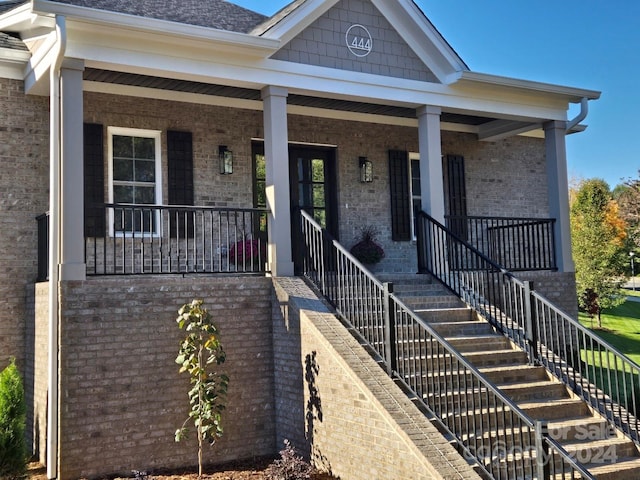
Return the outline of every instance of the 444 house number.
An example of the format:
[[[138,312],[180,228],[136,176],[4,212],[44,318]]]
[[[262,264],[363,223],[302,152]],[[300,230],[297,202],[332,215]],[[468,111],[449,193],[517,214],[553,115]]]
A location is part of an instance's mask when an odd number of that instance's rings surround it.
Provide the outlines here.
[[[346,44],[352,54],[358,57],[365,57],[371,53],[373,46],[373,42],[371,34],[363,25],[355,24],[348,29],[346,33]]]

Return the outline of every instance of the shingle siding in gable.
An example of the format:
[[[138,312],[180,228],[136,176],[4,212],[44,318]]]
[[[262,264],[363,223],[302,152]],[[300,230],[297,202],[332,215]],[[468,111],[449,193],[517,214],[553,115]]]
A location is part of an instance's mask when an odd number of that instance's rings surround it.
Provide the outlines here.
[[[430,82],[437,82],[436,77],[419,58],[375,6],[366,0],[342,0],[274,55],[274,59],[365,73]],[[353,25],[364,25],[372,36],[372,51],[366,56],[358,57],[349,50],[346,43],[346,31]]]

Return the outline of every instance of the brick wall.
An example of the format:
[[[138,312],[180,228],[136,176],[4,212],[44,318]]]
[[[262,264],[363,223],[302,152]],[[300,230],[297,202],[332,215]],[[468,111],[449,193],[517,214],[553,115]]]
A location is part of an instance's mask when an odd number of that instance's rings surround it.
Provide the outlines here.
[[[22,82],[0,78],[0,251],[2,255],[2,268],[0,272],[0,370],[7,365],[11,356],[17,357],[19,369],[23,370],[25,354],[26,285],[33,282],[36,277],[36,245],[37,231],[35,217],[48,209],[48,99],[36,96],[25,97]]]
[[[575,277],[575,273],[569,272],[518,272],[515,276],[522,280],[532,281],[535,290],[574,319],[578,319],[578,309]]]
[[[205,450],[206,462],[214,463],[276,453],[273,396],[273,368],[271,338],[271,281],[263,277],[177,277],[147,277],[92,278],[84,282],[66,282],[62,284],[61,357],[61,480],[117,473],[129,474],[132,469],[151,471],[155,468],[197,465],[195,436],[180,443],[174,443],[174,433],[188,415],[188,374],[179,375],[174,360],[184,334],[176,325],[177,308],[195,298],[202,298],[220,329],[227,360],[221,368],[231,376],[226,410],[223,416],[224,435],[213,448]]]
[[[276,409],[278,444],[286,437],[308,454],[316,466],[332,472],[338,477],[353,480],[365,480],[387,478],[428,479],[455,478],[479,478],[447,441],[384,372],[362,347],[299,278],[279,278],[274,280],[280,310],[274,317],[274,359],[276,374]]]
[[[442,134],[442,154],[454,154],[464,156],[468,215],[495,216],[544,217],[549,215],[544,139],[517,136],[494,142],[479,142],[473,134],[446,132]]]
[[[24,371],[25,385],[25,393],[27,404],[27,444],[36,459],[44,464],[46,460],[47,406],[48,384],[48,342],[49,334],[48,329],[49,321],[48,310],[49,283],[30,284],[27,288],[27,313],[26,317],[27,321],[25,340],[26,351],[33,354],[26,356]]]

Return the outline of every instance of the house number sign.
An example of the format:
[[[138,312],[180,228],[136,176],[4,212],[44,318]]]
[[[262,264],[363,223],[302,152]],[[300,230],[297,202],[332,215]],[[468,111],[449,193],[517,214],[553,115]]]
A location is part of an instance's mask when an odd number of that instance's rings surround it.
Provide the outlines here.
[[[359,24],[354,24],[346,31],[346,45],[352,54],[358,57],[365,57],[371,53],[373,45],[372,37],[367,28]]]

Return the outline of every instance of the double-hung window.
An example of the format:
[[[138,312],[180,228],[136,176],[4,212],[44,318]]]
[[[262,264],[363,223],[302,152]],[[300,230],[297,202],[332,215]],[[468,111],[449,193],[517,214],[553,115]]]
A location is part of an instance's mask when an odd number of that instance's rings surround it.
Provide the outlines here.
[[[159,216],[157,210],[144,205],[158,205],[162,203],[161,154],[161,131],[108,127],[109,178],[109,202],[116,205],[111,211],[110,220],[110,234],[115,235],[158,235]]]

